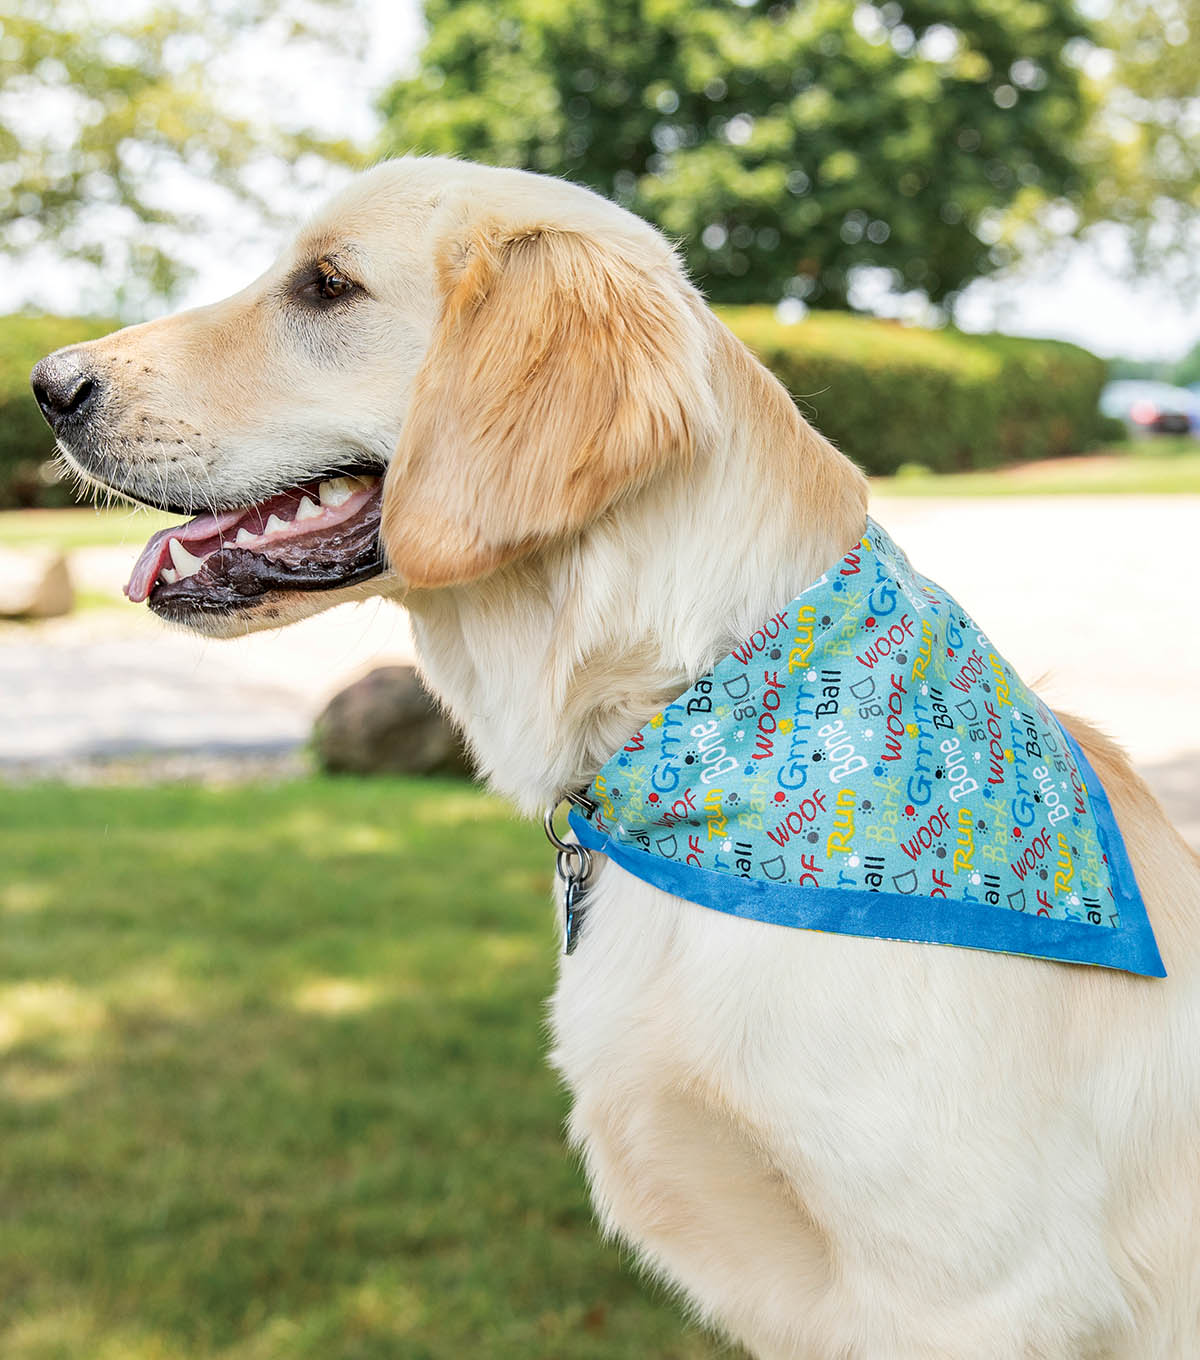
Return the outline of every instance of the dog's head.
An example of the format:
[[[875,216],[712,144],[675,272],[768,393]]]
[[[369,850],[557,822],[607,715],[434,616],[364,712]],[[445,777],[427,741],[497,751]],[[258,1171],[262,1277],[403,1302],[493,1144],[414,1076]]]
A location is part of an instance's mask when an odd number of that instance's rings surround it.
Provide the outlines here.
[[[625,494],[689,460],[711,414],[703,310],[664,239],[640,220],[581,188],[542,177],[445,160],[413,158],[385,164],[361,176],[308,225],[263,277],[223,302],[57,351],[34,368],[33,389],[67,461],[88,481],[140,502],[197,518],[150,540],[127,590],[165,617],[217,635],[288,622],[342,600],[464,583],[579,531]]]

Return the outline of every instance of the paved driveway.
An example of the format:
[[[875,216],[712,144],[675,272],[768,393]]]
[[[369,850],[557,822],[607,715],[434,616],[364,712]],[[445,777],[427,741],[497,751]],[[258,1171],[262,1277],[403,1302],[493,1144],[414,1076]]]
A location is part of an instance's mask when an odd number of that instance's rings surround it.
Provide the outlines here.
[[[956,594],[1022,674],[1036,681],[1050,704],[1096,721],[1125,745],[1191,839],[1200,847],[1200,629],[1193,600],[1200,589],[1194,554],[1200,539],[1200,497],[1118,497],[880,500],[872,509],[917,565]],[[211,765],[295,761],[316,713],[333,691],[373,664],[408,658],[412,650],[404,613],[392,605],[375,602],[334,610],[288,630],[215,643],[168,630],[144,609],[93,610],[60,622],[0,628],[0,690],[7,712],[0,729],[0,771],[93,773],[97,761],[138,760],[166,773]],[[105,549],[76,554],[72,564],[81,585],[116,592],[129,567],[132,551]]]
[[[248,761],[255,765],[298,752],[308,738],[313,718],[332,694],[372,665],[412,658],[406,614],[381,600],[332,610],[289,629],[225,641],[208,640],[169,628],[140,606],[88,610],[74,617],[33,625],[0,625],[0,693],[12,718],[0,725],[0,772],[61,771],[84,775],[89,764],[170,755],[173,769],[187,771],[190,756],[202,763]]]
[[[1193,845],[1200,849],[1200,625],[1196,602],[1200,590],[1195,548],[1200,542],[1200,496],[1098,496],[878,501],[872,509],[921,570],[955,593],[1005,655],[1054,707],[1091,720],[1123,744]]]

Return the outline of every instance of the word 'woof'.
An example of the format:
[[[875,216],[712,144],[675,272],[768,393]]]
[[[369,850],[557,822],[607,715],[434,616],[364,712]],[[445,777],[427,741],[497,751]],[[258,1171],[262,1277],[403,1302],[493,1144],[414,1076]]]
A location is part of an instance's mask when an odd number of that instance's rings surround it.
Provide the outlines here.
[[[905,613],[898,622],[890,624],[886,630],[880,631],[870,644],[865,647],[863,653],[856,655],[856,660],[868,669],[873,669],[876,664],[901,646],[914,635],[914,623],[910,615]]]
[[[747,639],[733,648],[732,653],[742,665],[748,665],[756,653],[764,650],[780,637],[781,633],[787,629],[787,611],[774,615]]]

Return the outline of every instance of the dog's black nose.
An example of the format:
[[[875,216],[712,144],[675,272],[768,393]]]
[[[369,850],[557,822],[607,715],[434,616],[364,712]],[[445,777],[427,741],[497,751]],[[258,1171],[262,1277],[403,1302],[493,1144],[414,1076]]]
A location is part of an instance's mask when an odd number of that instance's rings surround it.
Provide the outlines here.
[[[84,417],[98,397],[99,383],[78,353],[66,348],[38,361],[31,374],[31,386],[44,417],[56,435],[68,419]]]

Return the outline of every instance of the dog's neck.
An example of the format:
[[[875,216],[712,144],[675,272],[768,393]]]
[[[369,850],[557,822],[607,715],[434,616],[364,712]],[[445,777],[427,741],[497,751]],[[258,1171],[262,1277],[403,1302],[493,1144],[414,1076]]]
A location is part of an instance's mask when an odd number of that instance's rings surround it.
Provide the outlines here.
[[[859,472],[801,419],[783,389],[714,318],[709,327],[722,361],[711,366],[722,434],[698,449],[695,464],[622,500],[570,543],[542,551],[470,585],[411,594],[407,601],[420,660],[428,683],[463,729],[488,782],[529,814],[590,781],[603,762],[655,713],[848,550],[865,529],[866,488]]]

